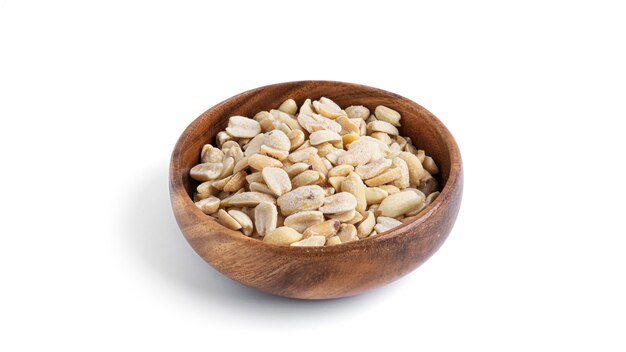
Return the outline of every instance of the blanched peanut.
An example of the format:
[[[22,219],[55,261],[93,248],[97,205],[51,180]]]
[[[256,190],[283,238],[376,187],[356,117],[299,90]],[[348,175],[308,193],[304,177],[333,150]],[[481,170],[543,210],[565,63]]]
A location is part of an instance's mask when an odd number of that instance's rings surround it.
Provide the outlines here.
[[[342,115],[344,113],[339,106],[334,102],[327,98],[323,97],[318,101],[314,101],[312,105],[316,110],[320,114],[326,117],[334,119]]]
[[[403,191],[389,196],[382,201],[376,212],[377,215],[393,218],[407,213],[419,206],[424,200],[423,198],[419,197],[416,192],[408,191]]]
[[[400,122],[401,116],[398,112],[383,105],[380,105],[376,107],[374,114],[379,121],[384,121],[391,124],[395,126],[400,126]]]
[[[292,187],[291,182],[287,173],[283,169],[274,167],[265,167],[261,172],[261,174],[265,183],[272,192],[277,196],[281,196],[287,192],[291,191]]]
[[[266,167],[281,167],[284,165],[280,161],[265,155],[257,154],[248,157],[248,162],[249,166],[259,171]]]
[[[277,160],[282,161],[286,159],[288,157],[289,153],[288,151],[281,150],[270,147],[266,145],[262,145],[259,150],[259,154],[268,156]]]
[[[221,206],[227,207],[232,206],[237,206],[246,207],[255,206],[262,202],[267,202],[274,203],[276,202],[275,198],[269,195],[263,193],[257,192],[244,192],[235,194],[223,200],[222,201]]]
[[[357,235],[357,230],[355,226],[351,224],[342,224],[337,235],[340,239],[342,243],[346,243],[358,240],[359,239]]]
[[[303,234],[304,238],[307,238],[313,236],[319,236],[330,237],[336,235],[340,227],[341,222],[337,220],[328,220],[323,222],[313,225],[306,229]]]
[[[398,157],[405,161],[407,165],[409,173],[409,180],[411,185],[418,185],[423,175],[424,169],[421,162],[419,160],[416,155],[408,152],[399,152]]]
[[[220,191],[213,187],[212,188],[212,184],[216,181],[206,181],[198,185],[196,189],[199,194],[209,196],[214,196],[218,194],[219,192]]]
[[[299,147],[303,144],[305,140],[305,133],[299,130],[293,130],[286,134],[287,135],[289,139],[290,143],[290,147],[289,151],[293,151]]]
[[[297,246],[301,247],[310,246],[308,247],[317,246],[322,246],[326,243],[326,238],[322,236],[311,236],[313,237],[306,238],[302,240],[292,243],[291,242],[291,246]]]
[[[231,116],[229,119],[228,126],[226,129],[226,131],[230,136],[240,138],[252,138],[261,132],[261,128],[258,122],[252,119],[246,117],[240,116]]]
[[[329,130],[338,133],[342,130],[342,127],[336,122],[323,116],[316,114],[309,115],[300,113],[297,119],[298,123],[306,130],[310,133],[320,130]]]
[[[349,211],[331,214],[325,214],[328,218],[333,220],[337,220],[343,223],[346,223],[352,220],[358,212],[354,209]]]
[[[263,120],[270,118],[270,119],[272,118],[271,114],[267,111],[260,111],[252,118],[258,122],[260,122]]]
[[[358,137],[355,139],[358,139],[360,129],[358,124],[346,116],[340,116],[335,120],[342,128],[342,129],[339,134],[341,135],[350,134],[354,134]]]
[[[301,240],[303,236],[298,232],[291,228],[283,226],[284,227],[279,227],[266,233],[263,239],[263,242],[280,245],[289,245],[293,243]]]
[[[338,191],[341,191],[341,188],[343,181],[347,178],[343,176],[337,176],[335,177],[329,177],[328,181],[332,187]]]
[[[339,237],[337,236],[332,236],[326,240],[326,246],[330,246],[337,245],[342,243]]]
[[[195,204],[203,213],[208,214],[212,214],[218,211],[220,204],[220,199],[213,196],[209,196],[209,197],[203,199],[196,202],[195,203]]]
[[[355,197],[351,193],[345,192],[341,192],[334,195],[325,198],[324,201],[323,206],[318,209],[323,213],[327,213],[332,214],[354,210],[356,207],[357,201]]]
[[[302,186],[311,185],[322,183],[325,179],[324,175],[317,171],[313,170],[307,170],[292,178],[291,183],[293,188],[297,188]]]
[[[399,135],[399,132],[397,128],[391,124],[387,122],[383,121],[372,121],[367,124],[367,129],[372,131],[379,132],[383,132],[394,136]]]
[[[303,211],[287,216],[284,220],[284,225],[292,228],[297,231],[302,233],[307,229],[312,226],[323,222],[324,218],[323,214],[319,211]]]
[[[351,177],[347,177],[341,184],[341,191],[349,193],[353,195],[356,200],[356,204],[355,209],[360,212],[365,211],[366,205],[367,207],[367,202],[365,192],[365,188],[366,188],[360,180],[355,180]]]
[[[441,193],[437,191],[430,194],[426,197],[425,204],[426,206],[430,205],[439,195]]]
[[[303,162],[309,161],[308,160],[311,154],[316,154],[316,156],[318,152],[316,148],[312,147],[308,147],[308,148],[298,150],[291,153],[288,157],[289,160],[294,163]]]
[[[436,164],[434,160],[429,156],[425,156],[423,163],[422,163],[425,170],[426,170],[432,175],[439,173],[439,169]]]
[[[217,219],[219,223],[232,230],[238,230],[242,228],[242,226],[230,215],[223,209],[220,209],[217,214]]]
[[[274,196],[274,192],[271,190],[269,188],[266,184],[258,182],[254,182],[249,184],[249,190],[255,192],[259,192]]]
[[[368,205],[373,204],[379,204],[384,199],[388,196],[388,192],[381,188],[377,187],[366,187],[365,189],[365,193],[366,201]]]
[[[264,142],[265,138],[265,134],[261,133],[253,138],[244,148],[244,156],[246,157],[259,152],[260,149]]]
[[[209,162],[207,163],[202,163],[195,166],[190,170],[190,176],[194,179],[200,181],[207,181],[216,179],[220,174],[223,168],[223,163],[217,163]]]
[[[378,233],[382,233],[389,230],[401,225],[403,223],[393,218],[382,216],[378,216],[377,219],[377,223],[374,227],[375,231]]]
[[[267,202],[260,202],[254,209],[255,226],[258,234],[262,237],[266,235],[269,232],[275,229],[277,226],[278,215],[276,206],[274,204]]]
[[[370,112],[368,108],[359,105],[355,106],[353,105],[345,109],[346,115],[350,118],[357,118],[365,120],[366,119],[370,116]]]
[[[377,176],[373,178],[364,181],[369,187],[374,187],[383,185],[393,181],[402,176],[401,170],[397,168],[392,168]]]
[[[328,172],[329,177],[338,176],[347,176],[351,173],[350,172],[354,171],[354,167],[350,165],[339,165],[329,170],[329,174]]]
[[[410,186],[410,181],[409,170],[406,162],[402,159],[396,156],[393,160],[393,165],[400,170],[401,176],[393,181],[393,185],[394,185],[400,189],[406,188]]]
[[[292,99],[288,99],[282,103],[279,107],[278,110],[279,110],[286,113],[291,115],[295,115],[297,111],[298,108],[296,102]]]
[[[289,137],[283,132],[279,130],[274,130],[269,132],[264,135],[263,145],[265,145],[274,149],[289,152],[291,147],[291,143]]]
[[[300,211],[309,210],[317,210],[324,202],[324,198],[325,192],[319,185],[312,185],[310,186],[305,186],[299,187],[279,197],[277,203],[281,210],[281,213],[286,216]]]
[[[290,178],[292,178],[301,173],[307,170],[311,170],[312,168],[311,166],[305,163],[300,162],[285,167],[284,170],[286,171]]]
[[[337,133],[332,131],[326,130],[320,130],[311,133],[309,137],[309,142],[310,140],[311,145],[318,145],[327,142],[335,142],[342,141],[342,137]]]
[[[364,180],[370,179],[382,173],[391,167],[392,163],[392,160],[384,158],[380,158],[380,159],[370,162],[364,165],[357,166],[355,169],[356,173]]]
[[[250,184],[254,182],[264,182],[264,181],[260,172],[255,172],[246,176],[246,181]]]
[[[241,227],[241,231],[247,236],[251,236],[253,229],[253,224],[251,220],[248,216],[248,215],[241,211],[232,209],[227,212]]]
[[[366,214],[365,219],[358,225],[357,230],[358,235],[360,238],[364,238],[368,236],[373,229],[376,224],[376,219],[374,213],[370,211],[369,210]]]
[[[245,186],[246,180],[245,178],[246,174],[244,171],[240,171],[232,176],[228,182],[224,185],[223,190],[223,191],[228,192],[235,192],[240,189],[241,189]]]
[[[201,152],[201,161],[202,163],[213,162],[215,163],[222,162],[224,158],[224,153],[220,149],[216,148],[209,144],[205,144]]]

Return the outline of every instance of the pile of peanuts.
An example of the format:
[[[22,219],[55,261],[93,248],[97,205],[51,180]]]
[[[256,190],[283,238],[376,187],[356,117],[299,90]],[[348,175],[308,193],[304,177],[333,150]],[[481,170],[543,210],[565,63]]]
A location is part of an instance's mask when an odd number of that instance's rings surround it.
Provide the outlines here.
[[[365,106],[349,106],[344,110],[330,99],[323,97],[315,101],[308,99],[299,108],[293,99],[288,99],[275,110],[261,111],[253,117],[230,116],[227,128],[216,135],[216,146],[205,144],[200,155],[201,163],[190,169],[190,176],[200,182],[193,200],[200,210],[228,228],[272,244],[298,246],[314,246],[335,245],[375,236],[409,221],[439,195],[437,180],[432,176],[440,172],[433,159],[414,146],[410,138],[399,135],[401,116],[398,112],[382,105],[376,107],[373,115]]]

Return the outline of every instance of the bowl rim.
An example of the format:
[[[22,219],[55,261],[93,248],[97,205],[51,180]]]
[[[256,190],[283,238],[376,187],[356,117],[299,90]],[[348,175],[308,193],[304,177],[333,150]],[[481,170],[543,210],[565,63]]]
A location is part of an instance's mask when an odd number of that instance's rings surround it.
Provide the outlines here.
[[[424,223],[436,213],[442,210],[442,206],[452,200],[454,191],[457,187],[461,187],[463,169],[460,151],[455,139],[445,125],[431,112],[417,103],[403,96],[375,87],[354,83],[329,80],[299,80],[270,84],[248,90],[230,97],[216,104],[197,117],[187,126],[178,139],[171,154],[169,169],[169,182],[171,202],[182,201],[186,210],[190,211],[199,222],[221,226],[231,239],[246,245],[260,246],[278,251],[291,251],[314,254],[338,252],[361,249],[373,244],[411,235],[411,231],[405,231],[410,226],[418,226]],[[288,86],[307,85],[309,84],[325,84],[330,85],[337,84],[371,91],[398,99],[421,110],[427,115],[437,131],[442,136],[450,155],[450,171],[447,180],[438,197],[411,220],[397,227],[376,236],[331,246],[310,247],[306,246],[293,246],[270,244],[260,240],[243,235],[238,231],[231,230],[221,224],[205,214],[194,204],[193,200],[187,193],[184,186],[182,173],[175,171],[181,169],[180,164],[181,148],[203,118],[213,110],[228,104],[231,100],[238,97],[252,95],[267,89]]]

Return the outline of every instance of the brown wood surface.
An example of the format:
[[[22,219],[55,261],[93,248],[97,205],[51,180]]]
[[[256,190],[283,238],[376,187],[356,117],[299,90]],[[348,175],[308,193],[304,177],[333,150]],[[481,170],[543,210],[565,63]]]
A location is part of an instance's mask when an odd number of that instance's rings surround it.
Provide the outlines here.
[[[443,124],[431,113],[419,105],[403,97],[383,90],[356,84],[328,81],[303,81],[277,84],[254,89],[230,98],[208,110],[191,123],[177,142],[170,163],[170,191],[172,207],[181,231],[196,252],[213,267],[227,276],[250,287],[281,296],[308,299],[324,299],[354,295],[390,282],[412,271],[434,254],[446,239],[454,224],[461,202],[463,182],[461,157],[456,142]],[[439,197],[412,221],[381,235],[345,244],[327,247],[295,247],[271,245],[227,229],[204,214],[195,206],[190,195],[196,184],[188,175],[190,168],[198,163],[200,150],[205,143],[214,143],[214,136],[226,127],[228,118],[233,115],[254,116],[258,111],[276,108],[286,99],[293,98],[299,105],[307,98],[317,99],[325,95],[344,108],[350,105],[364,105],[373,112],[376,105],[385,105],[402,113],[401,135],[410,136],[418,148],[423,149],[436,161],[441,171],[438,177],[443,189]]]

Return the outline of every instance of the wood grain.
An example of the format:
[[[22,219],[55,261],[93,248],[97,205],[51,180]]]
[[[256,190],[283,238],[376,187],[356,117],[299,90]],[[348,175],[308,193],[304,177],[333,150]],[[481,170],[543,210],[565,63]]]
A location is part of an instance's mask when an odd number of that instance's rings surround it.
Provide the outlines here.
[[[461,157],[456,142],[445,126],[431,113],[419,105],[403,97],[383,90],[356,84],[328,81],[302,81],[270,85],[245,92],[216,105],[193,121],[182,134],[173,151],[170,166],[170,193],[173,210],[181,231],[196,252],[213,267],[227,276],[250,287],[281,296],[306,299],[325,299],[355,295],[390,282],[412,271],[434,254],[446,239],[454,224],[461,202],[463,182]],[[400,112],[402,116],[401,134],[412,138],[418,148],[423,149],[436,161],[441,171],[438,177],[443,189],[439,197],[412,221],[379,236],[336,246],[308,248],[270,245],[223,227],[197,209],[191,198],[192,190],[198,184],[188,176],[190,168],[198,163],[200,150],[204,144],[214,142],[215,135],[226,127],[230,115],[254,116],[258,111],[276,108],[286,99],[293,98],[300,105],[307,98],[317,99],[326,96],[345,108],[350,105],[365,105],[373,112],[376,105],[385,105]]]

